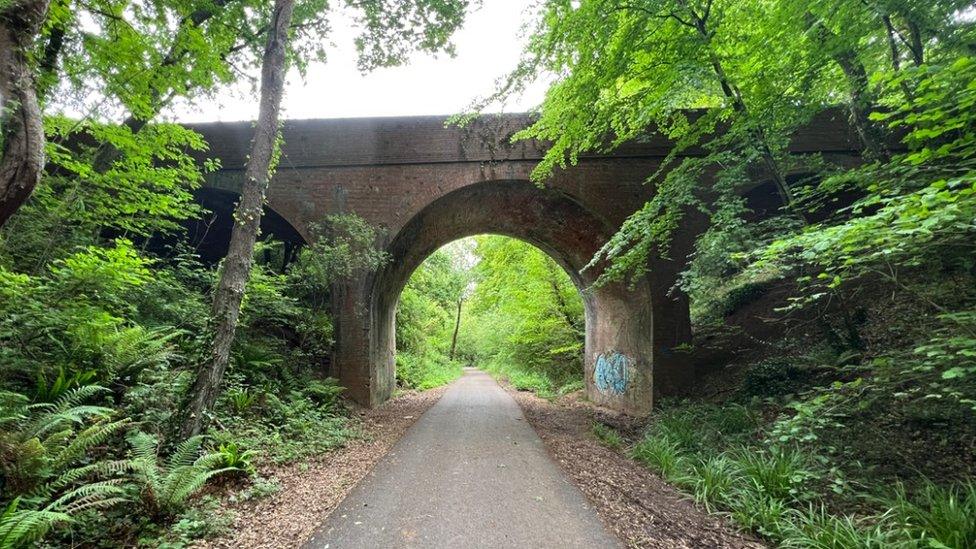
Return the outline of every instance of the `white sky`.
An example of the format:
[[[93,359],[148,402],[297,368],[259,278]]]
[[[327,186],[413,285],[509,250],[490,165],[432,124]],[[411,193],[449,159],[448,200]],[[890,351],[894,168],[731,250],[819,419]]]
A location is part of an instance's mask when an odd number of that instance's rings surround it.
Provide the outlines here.
[[[492,92],[496,80],[512,69],[519,59],[524,42],[521,29],[531,14],[527,10],[532,0],[485,0],[482,6],[468,16],[464,27],[455,35],[456,57],[415,55],[409,64],[400,67],[381,69],[363,76],[357,69],[353,38],[357,35],[346,20],[333,19],[333,34],[329,39],[336,44],[329,51],[329,63],[310,67],[305,82],[296,74],[290,75],[283,105],[283,116],[290,119],[380,116],[453,114],[461,111],[474,99]],[[187,122],[253,120],[257,115],[257,101],[247,85],[230,92],[222,90],[213,98],[201,99],[196,106],[180,105],[168,117]],[[520,97],[511,99],[503,108],[488,109],[512,112],[528,110],[542,102],[546,84],[540,82]]]

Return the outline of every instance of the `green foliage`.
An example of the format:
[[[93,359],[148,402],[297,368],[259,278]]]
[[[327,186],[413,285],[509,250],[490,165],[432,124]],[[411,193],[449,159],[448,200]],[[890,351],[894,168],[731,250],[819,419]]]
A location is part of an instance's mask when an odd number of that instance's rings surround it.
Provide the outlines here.
[[[782,500],[803,499],[803,484],[814,476],[807,463],[807,459],[798,450],[779,447],[764,451],[748,448],[734,449],[732,453],[745,481],[763,496],[773,499]]]
[[[247,292],[230,375],[232,392],[222,399],[218,450],[199,456],[202,440],[174,441],[169,438],[192,371],[207,354],[209,303],[217,269],[196,259],[182,228],[204,214],[193,195],[219,163],[206,158],[210,145],[191,129],[159,120],[173,106],[249,80],[264,51],[272,4],[253,0],[206,2],[179,0],[136,2],[53,0],[28,55],[44,117],[46,170],[32,198],[0,231],[0,372],[2,481],[0,547],[31,544],[47,533],[52,543],[85,544],[96,538],[107,544],[187,543],[222,523],[207,505],[185,508],[193,493],[220,472],[255,471],[259,455],[278,462],[332,449],[353,434],[340,401],[341,386],[315,375],[330,358],[333,342],[330,296],[333,282],[381,266],[387,259],[376,247],[380,234],[356,216],[330,216],[294,262],[288,252],[281,268],[258,262]],[[363,69],[402,63],[412,51],[451,51],[450,34],[464,22],[468,0],[398,2],[354,2],[346,7],[361,24],[357,55]],[[289,65],[304,74],[310,63],[324,59],[333,8],[323,0],[301,0],[296,4],[288,51]],[[142,502],[140,511],[123,514],[106,508],[125,496]],[[132,423],[155,433],[130,432],[131,454],[125,456],[120,432]],[[96,398],[100,407],[73,401]],[[122,476],[139,486],[120,486]]]
[[[775,360],[769,360],[758,363],[749,368],[743,381],[741,391],[745,396],[765,398],[774,398],[797,393],[799,390],[807,388],[812,377],[810,371],[789,361]]]
[[[577,388],[582,380],[584,333],[583,303],[578,290],[564,270],[552,259],[533,246],[515,239],[493,236],[477,237],[473,253],[480,259],[474,269],[476,284],[465,313],[471,320],[462,336],[462,348],[465,353],[473,356],[483,368],[505,378],[519,390],[530,390],[549,397]]]
[[[177,517],[167,533],[167,537],[173,540],[172,545],[178,547],[191,544],[195,540],[217,537],[230,532],[234,524],[234,512],[223,507],[221,501],[209,496],[205,496]]]
[[[169,520],[185,510],[189,499],[214,476],[240,470],[233,465],[227,465],[231,453],[228,446],[218,452],[201,454],[203,437],[193,437],[179,444],[167,459],[158,458],[159,444],[155,436],[140,432],[134,432],[127,437],[131,450],[131,456],[126,466],[132,470],[133,480],[137,483],[139,499],[149,515],[162,520]],[[246,457],[242,460],[240,454],[234,454],[238,458],[236,464],[246,464]]]
[[[681,454],[681,447],[679,443],[666,436],[650,435],[645,437],[632,448],[631,455],[634,459],[652,468],[666,479],[676,479],[684,464],[684,460]]]
[[[253,460],[256,454],[254,450],[249,450],[243,449],[233,442],[227,442],[219,445],[216,452],[220,456],[219,465],[222,468],[241,471],[249,475],[256,475],[256,470]]]
[[[279,386],[280,395],[266,387],[255,394],[260,395],[242,412],[237,412],[233,401],[223,400],[234,410],[230,415],[219,411],[222,428],[210,432],[219,445],[236,448],[239,453],[246,453],[248,461],[257,457],[256,451],[260,451],[260,459],[276,463],[283,463],[321,454],[342,445],[355,434],[347,417],[343,415],[337,396],[339,388],[333,383],[298,377],[290,382]]]
[[[449,383],[461,375],[462,366],[457,347],[453,337],[456,326],[462,334],[467,332],[472,321],[459,308],[459,304],[467,299],[470,274],[466,264],[467,242],[462,240],[444,247],[432,254],[415,270],[401,293],[396,314],[396,337],[398,349],[396,360],[396,375],[399,384],[404,387],[424,390]],[[451,356],[453,341],[455,356]]]
[[[701,459],[692,465],[688,474],[679,478],[677,482],[694,494],[695,501],[703,506],[709,511],[715,511],[718,505],[727,505],[734,487],[741,483],[741,473],[736,466],[735,461],[725,454],[721,454]]]
[[[976,485],[971,481],[949,488],[938,487],[930,482],[924,483],[915,498],[909,497],[904,486],[897,486],[891,498],[884,502],[891,508],[892,520],[902,528],[911,539],[918,541],[920,545],[932,547],[964,548],[973,546],[976,541]]]
[[[624,445],[624,441],[622,436],[614,429],[602,423],[595,422],[593,426],[593,434],[604,444],[614,450],[620,450]]]
[[[839,402],[834,396],[811,403],[808,409],[798,403],[792,407],[797,411],[766,423],[756,420],[755,411],[734,403],[717,406],[692,402],[667,404],[664,411],[656,413],[644,437],[631,448],[631,455],[692,495],[709,511],[726,513],[735,523],[784,547],[831,548],[864,547],[965,547],[971,544],[975,496],[970,482],[943,487],[926,480],[911,490],[900,484],[892,491],[883,486],[873,488],[888,495],[879,497],[866,492],[877,481],[861,472],[859,494],[853,494],[836,465],[810,452],[810,448],[825,448],[827,432],[835,420],[820,421],[818,414],[832,415]],[[859,510],[855,515],[836,510],[843,501]],[[834,458],[861,468],[849,455]],[[807,426],[799,431],[793,428],[801,423]]]
[[[895,542],[896,536],[887,526],[883,516],[875,522],[847,515],[839,516],[829,513],[824,506],[812,506],[806,509],[796,509],[786,514],[780,533],[782,539],[781,547],[793,548],[840,549],[855,547],[867,549],[881,549],[906,544]]]
[[[308,381],[303,391],[312,401],[325,408],[336,408],[339,404],[339,400],[345,388],[338,385],[339,381],[334,378],[327,378],[323,380],[314,379]]]
[[[462,365],[456,361],[452,361],[443,355],[428,356],[420,355],[414,355],[408,351],[402,351],[397,354],[396,361],[396,372],[398,384],[407,388],[425,390],[447,384],[458,378],[462,373]]]
[[[24,494],[10,499],[0,517],[0,547],[22,547],[41,538],[54,526],[73,521],[75,516],[86,510],[109,507],[123,500],[126,495],[120,485],[121,479],[112,478],[122,469],[112,462],[88,463],[87,454],[127,426],[127,420],[110,421],[108,408],[83,403],[105,391],[99,387],[90,385],[67,391],[52,403],[29,404],[25,396],[14,393],[0,392],[0,476],[5,494]]]

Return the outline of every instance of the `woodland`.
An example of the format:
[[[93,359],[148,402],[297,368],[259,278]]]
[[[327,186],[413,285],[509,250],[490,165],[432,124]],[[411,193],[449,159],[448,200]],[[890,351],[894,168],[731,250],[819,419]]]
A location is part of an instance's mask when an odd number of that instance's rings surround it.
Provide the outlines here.
[[[533,174],[538,185],[590,154],[662,134],[675,145],[660,172],[645,174],[656,194],[621,226],[592,262],[606,266],[597,284],[637,280],[655,255],[669,256],[672,234],[690,216],[708,219],[674,291],[689,298],[694,336],[682,349],[697,378],[684,394],[656,400],[654,412],[636,430],[595,422],[592,435],[658,474],[701,506],[770,546],[818,548],[903,547],[973,548],[976,543],[976,11],[969,0],[538,0],[526,13],[527,46],[510,73],[450,122],[458,125],[542,80],[551,82],[532,124],[512,138],[546,143],[546,153]],[[365,72],[407,63],[415,54],[452,53],[451,37],[478,2],[450,0],[0,0],[0,547],[184,547],[223,533],[232,522],[221,508],[228,492],[240,499],[262,498],[278,489],[262,472],[267,466],[321,459],[363,434],[358,414],[328,370],[333,349],[332,284],[390,261],[376,245],[380,231],[353,214],[322,218],[312,242],[297,249],[262,228],[264,196],[277,168],[285,75],[326,61],[331,20],[339,8],[354,14],[358,66]],[[449,384],[469,365],[554,402],[583,398],[584,294],[554,260],[527,243],[493,234],[452,242],[426,259],[400,295],[396,330],[398,391],[422,391]],[[169,109],[183,101],[216,96],[242,82],[253,86],[256,110],[245,184],[224,239],[206,254],[196,236],[215,216],[199,195],[205,178],[219,167],[202,136],[168,119]],[[853,166],[789,152],[792,135],[825,112],[845,118],[864,160]],[[752,196],[758,186],[779,200],[760,212]]]

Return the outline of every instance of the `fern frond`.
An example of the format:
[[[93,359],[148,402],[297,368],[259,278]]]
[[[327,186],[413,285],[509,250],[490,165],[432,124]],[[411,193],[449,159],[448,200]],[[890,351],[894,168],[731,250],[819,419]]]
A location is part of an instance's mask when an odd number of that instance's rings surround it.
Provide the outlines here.
[[[168,468],[173,468],[192,465],[198,455],[203,442],[203,436],[197,435],[186,440],[180,443],[174,452],[167,461]]]
[[[205,469],[213,469],[221,465],[225,462],[225,457],[223,454],[216,452],[212,452],[201,456],[193,462],[193,466],[201,467]]]
[[[61,412],[77,406],[82,402],[91,398],[98,394],[108,392],[108,389],[97,385],[83,385],[68,391],[54,402],[54,410]]]
[[[226,472],[237,471],[237,468],[225,468],[208,470],[192,466],[188,466],[179,469],[169,476],[165,489],[161,496],[168,506],[172,508],[181,506],[213,477]]]
[[[110,416],[113,410],[105,407],[86,405],[79,405],[62,410],[52,409],[44,413],[36,414],[34,418],[25,425],[21,432],[27,436],[35,436],[40,438],[54,429],[67,428],[75,424],[82,424],[88,417],[104,418]]]
[[[104,481],[96,482],[83,485],[66,493],[47,506],[46,510],[61,512],[71,515],[85,509],[110,507],[119,501],[126,501],[124,488],[122,486],[124,479],[111,479]]]
[[[72,520],[68,514],[49,510],[18,509],[20,498],[16,498],[8,506],[0,517],[0,547],[7,548],[13,548],[23,546],[28,542],[38,540],[55,524],[68,522]]]
[[[147,329],[140,326],[134,326],[119,331],[109,337],[104,346],[106,350],[105,365],[110,372],[129,372],[158,364],[166,364],[179,356],[175,348],[170,342],[184,332],[168,327],[162,327]]]
[[[77,482],[85,478],[92,478],[117,476],[134,469],[133,464],[131,460],[106,460],[80,467],[74,468],[65,472],[50,482],[49,486],[52,491],[60,490]]]
[[[132,454],[135,459],[146,460],[156,462],[158,447],[158,439],[153,435],[139,431],[137,431],[125,437],[132,449]]]
[[[88,450],[93,447],[104,442],[107,438],[121,430],[129,424],[131,420],[123,419],[118,421],[105,423],[97,423],[87,428],[81,432],[63,449],[55,456],[52,463],[54,467],[60,469],[83,454]]]

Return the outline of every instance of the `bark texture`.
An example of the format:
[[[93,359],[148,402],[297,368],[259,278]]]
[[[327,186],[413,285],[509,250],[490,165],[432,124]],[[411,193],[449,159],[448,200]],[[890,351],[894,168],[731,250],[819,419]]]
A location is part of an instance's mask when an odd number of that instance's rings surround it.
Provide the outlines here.
[[[41,111],[38,102],[34,75],[27,58],[27,50],[35,39],[48,10],[49,0],[36,0],[14,2],[0,13],[0,227],[4,224],[28,198],[39,181],[44,168],[44,137]]]
[[[206,424],[208,413],[215,403],[227,365],[252,264],[253,249],[258,235],[278,132],[279,114],[286,70],[285,59],[289,27],[294,7],[294,0],[276,0],[266,47],[263,58],[259,115],[246,166],[241,198],[236,210],[229,248],[214,297],[211,317],[213,336],[212,351],[208,361],[201,364],[190,396],[181,435],[185,437],[199,434]]]

